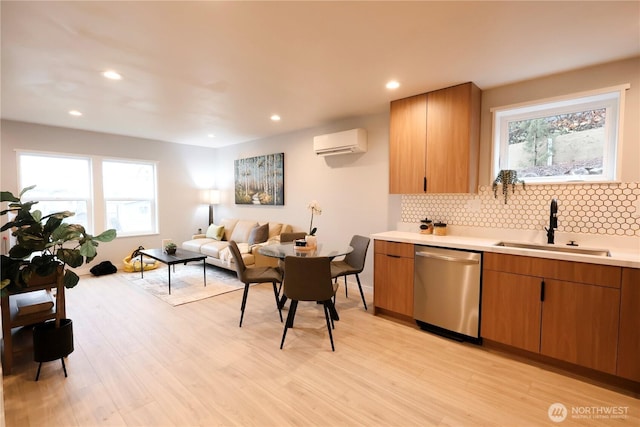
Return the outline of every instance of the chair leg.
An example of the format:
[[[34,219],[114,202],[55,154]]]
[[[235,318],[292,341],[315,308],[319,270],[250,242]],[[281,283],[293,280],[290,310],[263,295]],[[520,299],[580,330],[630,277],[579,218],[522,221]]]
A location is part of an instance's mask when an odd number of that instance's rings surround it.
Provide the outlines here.
[[[281,342],[280,349],[282,349],[284,344],[285,339],[288,328],[293,326],[293,320],[295,316],[296,309],[298,301],[294,300],[292,300],[290,306],[288,315],[284,327],[283,334]]]
[[[367,310],[367,306],[364,295],[360,280],[358,274],[354,275],[356,276],[357,282],[362,300],[365,310]]]
[[[345,275],[346,276],[342,276],[344,277],[345,287],[345,297],[348,298],[348,291],[347,280],[347,276]]]
[[[278,309],[281,322],[282,324],[283,320],[281,308],[279,305],[279,292],[277,287],[276,282],[272,282],[273,286],[274,293],[276,302],[276,306]]]
[[[332,351],[335,351],[333,339],[332,334],[332,327],[330,323],[329,307],[330,301],[325,301],[323,305],[327,327],[331,344]]]
[[[242,326],[243,318],[247,299],[249,287],[249,283],[245,283],[245,285],[241,307],[241,316],[239,326],[240,327]]]

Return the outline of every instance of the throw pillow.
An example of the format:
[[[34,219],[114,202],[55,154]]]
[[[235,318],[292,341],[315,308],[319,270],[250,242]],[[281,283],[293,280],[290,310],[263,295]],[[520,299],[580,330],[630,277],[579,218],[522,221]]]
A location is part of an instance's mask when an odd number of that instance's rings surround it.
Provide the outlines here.
[[[251,231],[249,236],[248,243],[250,245],[266,242],[269,237],[269,227],[267,223],[263,225],[254,227]]]
[[[221,240],[223,235],[224,235],[224,226],[212,224],[207,228],[206,235],[207,238],[211,238],[217,240]]]

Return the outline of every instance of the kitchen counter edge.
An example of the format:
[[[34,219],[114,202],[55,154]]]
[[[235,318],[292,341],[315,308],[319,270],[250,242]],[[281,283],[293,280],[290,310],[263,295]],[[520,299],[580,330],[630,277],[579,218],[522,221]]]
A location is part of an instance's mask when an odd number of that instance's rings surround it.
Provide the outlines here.
[[[618,251],[613,248],[609,248],[611,255],[610,257],[541,250],[496,246],[502,240],[485,238],[468,237],[453,235],[442,236],[434,235],[424,235],[419,233],[402,231],[387,231],[369,235],[372,239],[439,247],[516,255],[580,262],[634,268],[640,268],[640,253]]]

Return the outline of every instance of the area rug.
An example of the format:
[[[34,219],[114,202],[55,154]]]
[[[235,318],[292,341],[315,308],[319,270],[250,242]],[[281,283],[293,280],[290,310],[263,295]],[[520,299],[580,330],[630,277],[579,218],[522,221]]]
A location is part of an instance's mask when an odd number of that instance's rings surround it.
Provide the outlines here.
[[[203,280],[203,268],[201,263],[184,265],[180,264],[175,266],[175,271],[171,270],[171,294],[169,294],[168,283],[168,274],[167,267],[163,265],[157,269],[145,272],[142,279],[140,272],[129,273],[125,276],[132,285],[140,287],[160,299],[173,306],[177,306],[231,292],[243,289],[244,284],[238,280],[235,272],[208,266],[206,268],[207,283],[205,288]]]

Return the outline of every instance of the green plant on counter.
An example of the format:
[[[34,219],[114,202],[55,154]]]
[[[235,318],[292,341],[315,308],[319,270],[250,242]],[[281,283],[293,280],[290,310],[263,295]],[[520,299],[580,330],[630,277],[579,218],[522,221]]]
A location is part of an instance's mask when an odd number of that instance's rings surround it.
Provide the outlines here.
[[[496,178],[493,182],[492,187],[494,193],[494,197],[497,198],[497,192],[498,184],[502,184],[502,191],[504,198],[504,203],[507,204],[508,189],[511,184],[512,189],[512,193],[515,193],[516,184],[521,183],[525,190],[525,181],[518,179],[517,171],[513,170],[501,170]]]
[[[17,243],[10,249],[8,255],[1,255],[1,278],[0,287],[3,295],[8,290],[26,287],[33,274],[44,277],[51,275],[61,266],[64,270],[64,284],[66,288],[73,288],[79,281],[79,276],[67,267],[75,268],[92,261],[96,256],[99,242],[109,242],[116,238],[116,229],[109,229],[96,236],[87,233],[82,225],[65,223],[63,220],[76,214],[69,211],[58,212],[43,216],[41,211],[32,209],[39,201],[21,202],[21,196],[36,186],[31,186],[22,190],[18,197],[7,191],[0,192],[0,202],[8,202],[8,208],[0,212],[0,216],[10,213],[15,215],[14,219],[1,226],[0,231],[10,230]]]

